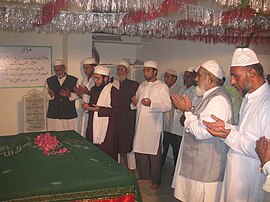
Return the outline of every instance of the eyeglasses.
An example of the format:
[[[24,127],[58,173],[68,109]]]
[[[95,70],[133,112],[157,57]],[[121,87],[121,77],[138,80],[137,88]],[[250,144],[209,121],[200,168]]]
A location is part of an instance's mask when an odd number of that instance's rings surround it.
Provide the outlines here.
[[[126,71],[126,68],[122,67],[123,68],[117,68],[117,71]]]
[[[93,76],[93,79],[96,80],[101,80],[103,77],[102,76],[98,77],[97,76]]]

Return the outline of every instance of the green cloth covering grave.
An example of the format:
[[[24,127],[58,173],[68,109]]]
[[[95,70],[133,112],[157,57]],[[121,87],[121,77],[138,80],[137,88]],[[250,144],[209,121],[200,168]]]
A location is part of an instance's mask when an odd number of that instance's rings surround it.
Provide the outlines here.
[[[70,152],[63,155],[55,154],[56,155],[45,156],[43,152],[38,146],[34,144],[34,138],[42,133],[23,133],[13,136],[8,136],[0,137],[0,201],[60,201],[107,198],[114,197],[119,197],[128,194],[135,194],[135,201],[142,201],[136,177],[84,138],[74,131],[63,131],[59,132],[53,131],[50,134],[57,137],[61,144],[59,148],[67,147]]]

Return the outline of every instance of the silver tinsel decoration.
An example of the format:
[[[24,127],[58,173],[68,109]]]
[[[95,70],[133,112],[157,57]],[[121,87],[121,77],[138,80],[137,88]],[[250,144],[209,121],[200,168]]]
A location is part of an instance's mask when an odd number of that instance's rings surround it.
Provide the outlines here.
[[[270,14],[270,0],[247,0],[245,5],[242,4],[243,1],[241,0],[215,0],[216,2],[217,3],[223,6],[231,7],[248,6],[253,9],[257,11],[257,12],[261,12]]]
[[[155,9],[159,7],[163,1],[164,0],[66,0],[70,7],[71,6],[75,8],[75,7],[83,11],[94,12],[110,12],[114,13],[121,12],[127,12],[143,10],[147,12],[153,9]],[[6,3],[7,6],[13,5],[15,4],[19,6],[37,6],[41,7],[45,5],[45,4],[52,3],[56,2],[56,0],[1,0],[0,5]]]
[[[33,31],[41,33],[61,33],[65,34],[76,33],[85,33],[98,32],[119,35],[138,36],[148,38],[173,38],[181,40],[202,40],[215,43],[219,42],[230,43],[231,38],[232,40],[247,39],[251,32],[263,37],[270,32],[270,15],[260,15],[256,14],[244,18],[239,14],[231,13],[226,16],[223,10],[212,9],[202,6],[186,4],[182,4],[174,14],[173,18],[166,16],[157,16],[153,19],[144,19],[140,21],[132,23],[124,23],[124,19],[129,15],[129,11],[133,11],[143,10],[146,12],[157,9],[161,5],[161,1],[147,0],[149,1],[137,0],[80,0],[70,0],[71,5],[79,7],[81,11],[76,11],[72,9],[66,11],[62,10],[49,22],[42,26],[37,26],[40,22],[42,14],[42,8],[38,6],[25,6],[31,3],[44,4],[52,1],[44,0],[20,0],[20,6],[8,6],[0,7],[0,28],[2,31],[23,32],[29,32]],[[230,1],[235,6],[240,2],[237,0]],[[215,1],[222,4],[229,1]],[[9,3],[13,0],[5,0]],[[268,4],[270,0],[264,2]]]

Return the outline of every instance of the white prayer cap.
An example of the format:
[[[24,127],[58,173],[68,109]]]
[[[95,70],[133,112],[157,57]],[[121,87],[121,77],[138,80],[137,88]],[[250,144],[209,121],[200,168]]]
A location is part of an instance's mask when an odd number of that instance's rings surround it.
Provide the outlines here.
[[[95,67],[94,73],[101,74],[102,75],[109,76],[110,72],[109,68],[108,68],[104,66],[99,65]]]
[[[191,67],[193,66],[189,67],[184,71],[190,72],[193,72],[195,68],[196,67]]]
[[[53,66],[65,65],[64,64],[64,63],[62,59],[57,59],[53,62]]]
[[[121,60],[123,61],[119,61],[118,64],[119,67],[121,65],[127,67],[125,68],[129,68],[129,63],[125,61]]]
[[[197,73],[200,67],[200,65],[195,68],[194,69],[195,72]]]
[[[231,66],[248,66],[253,64],[257,64],[260,63],[255,53],[255,52],[248,48],[237,48],[234,53],[232,59]]]
[[[173,69],[167,69],[165,73],[171,74],[172,75],[177,76],[177,72]]]
[[[217,77],[220,79],[222,79],[224,77],[223,70],[220,64],[219,64],[214,60],[210,60],[205,62],[201,65],[201,66]]]
[[[93,64],[97,64],[95,59],[91,57],[88,57],[83,59],[83,64],[87,64],[92,65]]]
[[[156,61],[145,61],[144,63],[144,67],[151,67],[157,69],[158,69],[158,66]]]

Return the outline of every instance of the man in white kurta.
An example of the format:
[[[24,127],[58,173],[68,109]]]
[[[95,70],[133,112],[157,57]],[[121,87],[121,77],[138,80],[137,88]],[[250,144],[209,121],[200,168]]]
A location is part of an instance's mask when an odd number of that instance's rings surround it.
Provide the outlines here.
[[[259,202],[264,200],[264,194],[262,187],[264,177],[259,169],[260,165],[260,161],[255,151],[256,140],[263,136],[270,138],[270,115],[270,85],[264,80],[263,69],[255,53],[250,48],[238,48],[234,53],[232,60],[230,73],[232,77],[231,80],[231,85],[235,86],[240,94],[244,97],[240,109],[239,126],[233,126],[215,117],[216,122],[212,123],[205,122],[208,131],[215,136],[225,138],[225,142],[230,148],[227,157],[227,161],[226,170],[222,192],[221,201],[232,202],[243,202],[241,201]]]
[[[163,144],[162,165],[164,165],[169,148],[170,144],[172,148],[174,161],[174,165],[176,165],[177,158],[181,141],[182,137],[180,130],[181,130],[181,126],[180,126],[179,122],[181,115],[182,112],[173,106],[172,106],[171,110],[165,113],[164,116],[164,131]],[[164,75],[164,81],[167,85],[169,87],[169,91],[170,95],[174,94],[178,94],[182,92],[183,91],[181,86],[176,83],[178,76],[177,77],[177,72],[173,69],[167,69]]]
[[[86,57],[88,58],[84,58],[83,63],[83,68],[85,75],[85,76],[81,82],[81,85],[77,88],[75,88],[75,92],[82,98],[82,104],[87,103],[89,103],[90,95],[89,97],[90,91],[90,90],[94,85],[94,81],[92,77],[93,75],[94,69],[97,64],[95,59],[91,57]],[[82,110],[80,119],[79,124],[79,133],[84,137],[85,137],[87,125],[88,123],[88,111],[84,110]]]
[[[62,59],[56,59],[53,64],[55,75],[47,79],[43,92],[46,98],[49,103],[47,115],[47,131],[54,131],[73,130],[78,131],[78,119],[76,110],[75,105],[75,101],[79,98],[75,92],[74,93],[74,88],[77,84],[77,78],[66,73],[66,68]]]
[[[161,140],[162,142],[163,120],[163,113],[171,109],[171,102],[169,94],[169,88],[165,83],[161,81],[156,78],[158,70],[157,69],[157,63],[154,61],[146,61],[144,64],[144,74],[146,81],[142,82],[137,90],[136,95],[132,99],[133,103],[137,106],[137,110],[136,125],[134,141],[133,146],[133,150],[136,154],[138,164],[139,178],[141,180],[151,180],[152,184],[151,189],[155,190],[159,188],[160,181],[161,175],[161,160],[162,148]]]
[[[228,121],[232,121],[233,115],[231,100],[225,89],[222,85],[223,71],[221,67],[217,62],[211,60],[202,64],[198,72],[196,79],[198,81],[198,85],[196,88],[196,95],[201,96],[202,93],[202,98],[191,111],[192,104],[189,98],[185,96],[182,100],[176,97],[178,96],[172,96],[173,103],[184,112],[186,118],[184,124],[185,131],[184,134],[180,158],[180,168],[176,174],[176,178],[174,196],[178,199],[185,202],[219,202],[223,177],[226,163],[226,156],[228,149],[224,142],[218,138],[213,138],[211,134],[208,133],[202,123],[202,120],[212,121],[211,114],[221,117]]]

